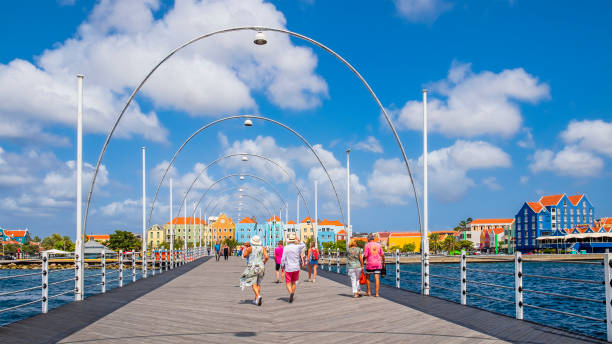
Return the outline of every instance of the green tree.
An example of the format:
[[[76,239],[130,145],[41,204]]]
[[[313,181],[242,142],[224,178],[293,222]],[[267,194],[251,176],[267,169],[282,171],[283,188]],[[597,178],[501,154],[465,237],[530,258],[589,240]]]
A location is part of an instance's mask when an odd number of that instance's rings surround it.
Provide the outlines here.
[[[13,254],[17,253],[20,246],[16,244],[5,244],[4,246],[3,244],[3,249],[4,253],[9,254]]]
[[[55,242],[60,241],[64,240],[63,239],[61,235],[57,233],[55,233],[43,239],[41,243],[41,247],[45,250],[53,249],[55,246]]]
[[[340,252],[346,252],[346,241],[344,240],[340,240],[338,241],[337,241],[333,244],[334,248],[333,246],[334,252],[337,248]]]
[[[357,240],[356,242],[357,246],[361,248],[362,249],[364,249],[366,244],[366,241],[362,240]]]
[[[41,240],[39,236],[34,236],[32,239],[33,242],[41,242]]]
[[[450,253],[452,252],[458,247],[456,239],[453,235],[446,235],[442,243],[443,248]]]
[[[127,251],[133,250],[138,251],[141,249],[142,245],[141,241],[135,237],[133,233],[126,231],[116,230],[115,233],[111,234],[107,244],[108,247],[113,250],[118,251],[120,250]]]
[[[416,248],[416,247],[415,243],[408,243],[404,245],[403,245],[400,251],[405,253],[414,252]]]
[[[429,249],[435,253],[438,253],[441,249],[441,244],[440,235],[437,233],[431,233],[429,236]]]
[[[224,240],[224,244],[228,245],[230,252],[231,252],[240,244],[237,240],[228,238]]]
[[[462,240],[458,242],[458,245],[460,249],[466,249],[464,250],[469,251],[473,250],[473,242],[472,242],[468,240]]]
[[[39,246],[26,244],[27,245],[22,245],[21,248],[22,252],[28,253],[29,254],[33,254],[38,253],[38,247]]]
[[[402,250],[401,249],[400,246],[396,245],[393,246],[389,248],[389,252],[394,252],[398,249]]]

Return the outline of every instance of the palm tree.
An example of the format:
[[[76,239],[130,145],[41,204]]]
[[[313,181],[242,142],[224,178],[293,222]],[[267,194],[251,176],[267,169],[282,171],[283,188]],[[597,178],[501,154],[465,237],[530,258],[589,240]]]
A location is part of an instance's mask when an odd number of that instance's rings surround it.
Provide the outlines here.
[[[429,235],[429,247],[430,251],[434,251],[434,253],[437,253],[441,248],[440,235],[437,233],[433,233]]]
[[[442,244],[442,245],[446,251],[447,250],[449,253],[455,250],[457,246],[456,238],[452,235],[447,235],[444,240]]]

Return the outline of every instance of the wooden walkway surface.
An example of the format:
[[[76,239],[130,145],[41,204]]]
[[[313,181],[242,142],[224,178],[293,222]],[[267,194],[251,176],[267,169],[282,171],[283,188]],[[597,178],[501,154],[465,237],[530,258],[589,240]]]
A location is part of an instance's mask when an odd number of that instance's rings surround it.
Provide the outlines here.
[[[251,288],[241,291],[238,280],[245,263],[238,258],[233,257],[228,261],[203,260],[101,295],[93,296],[82,302],[65,305],[46,314],[37,316],[0,328],[0,342],[21,343],[277,343],[450,343],[595,343],[599,341],[457,304],[388,287],[382,287],[382,298],[366,297],[353,300],[347,277],[323,271],[316,283],[305,283],[306,273],[302,272],[294,303],[289,304],[284,284],[274,284],[274,265],[269,263],[263,285],[263,305],[259,307],[251,304],[252,294]]]

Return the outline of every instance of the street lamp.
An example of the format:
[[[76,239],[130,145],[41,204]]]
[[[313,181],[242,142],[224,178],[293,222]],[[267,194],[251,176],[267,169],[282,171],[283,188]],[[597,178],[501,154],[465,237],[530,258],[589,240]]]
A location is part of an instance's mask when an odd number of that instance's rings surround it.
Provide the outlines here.
[[[245,156],[243,156],[242,159],[242,161],[248,161],[248,158]]]
[[[243,125],[249,127],[253,126],[253,122],[249,119],[246,119],[243,124],[245,124]]]
[[[257,45],[265,45],[267,42],[266,38],[263,32],[259,31],[258,31],[255,36],[255,38],[253,42]]]

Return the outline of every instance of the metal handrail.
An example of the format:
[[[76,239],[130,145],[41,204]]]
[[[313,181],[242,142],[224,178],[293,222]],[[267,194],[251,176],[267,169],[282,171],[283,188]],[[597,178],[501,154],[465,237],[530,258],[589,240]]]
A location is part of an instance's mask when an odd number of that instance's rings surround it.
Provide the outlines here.
[[[562,314],[564,315],[577,317],[586,319],[598,322],[601,322],[606,323],[606,319],[601,319],[588,316],[584,315],[571,313],[542,307],[537,306],[525,303],[523,303],[523,307],[524,306],[545,311],[547,311]]]
[[[483,295],[471,292],[465,292],[469,295],[473,295],[474,296],[492,300],[500,302],[514,304],[514,301],[511,301],[493,297]]]
[[[441,289],[453,292],[455,292],[458,290],[448,288],[433,284],[430,283],[430,287],[437,288],[437,289]],[[419,283],[420,285],[420,282]]]
[[[506,286],[495,284],[482,282],[471,280],[466,280],[467,283],[472,283],[480,285],[488,286],[492,287],[496,287],[505,289],[514,290],[514,289],[515,288]],[[525,290],[524,288],[523,290]]]
[[[48,286],[60,284],[68,282],[73,281],[76,279],[74,278],[69,278],[71,279],[61,280],[63,281],[58,281],[51,283],[48,284]]]
[[[420,286],[421,282],[422,281],[416,281],[412,280],[402,279],[400,277],[400,281],[412,283],[419,284]]]
[[[457,278],[453,278],[440,275],[432,274],[430,272],[429,276],[432,277],[434,277],[443,279],[453,281],[461,281]]]
[[[522,276],[526,277],[530,277],[544,279],[562,280],[567,281],[581,283],[593,284],[600,285],[604,285],[606,281],[597,281],[589,280],[577,279],[560,277],[550,276],[537,275],[531,274],[527,274],[523,273]]]
[[[30,276],[40,275],[42,274],[42,270],[41,272],[31,273],[17,275],[13,275],[9,276],[0,277],[0,280],[5,280],[15,278]]]
[[[556,293],[540,291],[536,290],[528,289],[523,289],[523,292],[530,292],[532,293],[546,295],[559,297],[572,299],[586,301],[606,304],[605,300],[600,300],[582,297],[573,296],[560,294]]]
[[[39,302],[43,301],[43,299],[41,297],[40,299],[36,299],[36,300],[25,303],[15,306],[2,309],[0,309],[0,313],[2,313],[15,309],[22,307]]]
[[[74,292],[74,289],[70,289],[70,290],[51,296],[48,297],[48,299],[52,299],[60,296]]]
[[[15,294],[22,292],[30,291],[33,290],[40,289],[43,287],[40,285],[34,287],[21,289],[7,292],[0,293],[0,296],[3,296]]]
[[[491,271],[479,269],[470,268],[466,268],[466,271],[473,271],[485,273],[499,274],[503,275],[514,276],[514,273],[498,271]],[[525,276],[525,274],[522,275]]]

